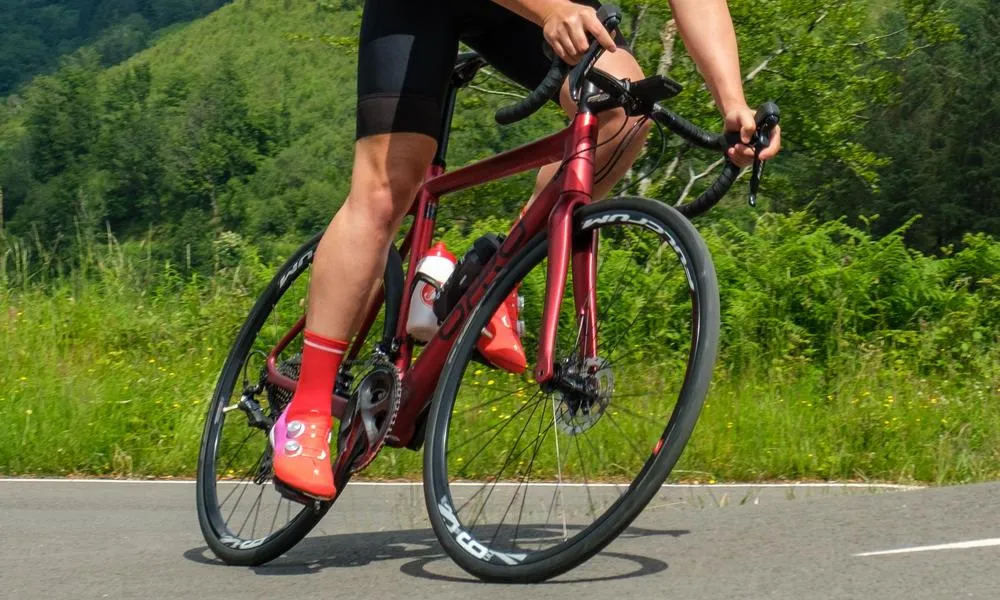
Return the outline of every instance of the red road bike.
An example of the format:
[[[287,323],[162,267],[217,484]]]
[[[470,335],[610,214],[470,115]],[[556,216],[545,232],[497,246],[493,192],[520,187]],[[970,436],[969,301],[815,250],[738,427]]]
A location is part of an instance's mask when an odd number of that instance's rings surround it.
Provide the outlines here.
[[[453,72],[439,151],[411,210],[412,223],[400,246],[391,248],[384,278],[339,372],[331,410],[340,423],[333,468],[338,490],[374,460],[384,446],[423,451],[423,487],[431,526],[446,552],[466,571],[489,581],[538,581],[563,573],[596,554],[625,529],[655,495],[679,458],[697,420],[711,378],[719,335],[719,301],[716,277],[708,249],[687,218],[713,206],[733,184],[739,169],[728,163],[718,180],[695,201],[676,209],[650,199],[627,196],[591,203],[598,127],[602,112],[616,108],[652,119],[701,147],[724,152],[732,140],[701,130],[657,103],[679,91],[679,85],[659,75],[637,82],[621,81],[593,67],[603,50],[596,42],[577,68],[555,60],[547,79],[524,102],[497,113],[498,122],[510,123],[537,111],[569,78],[579,111],[568,128],[547,138],[452,172],[445,171],[448,136],[457,90],[467,85],[485,63],[477,54],[461,54]],[[271,451],[266,434],[296,388],[307,272],[320,236],[316,235],[286,262],[252,308],[225,362],[207,415],[198,467],[197,502],[200,525],[211,550],[228,564],[262,564],[286,552],[312,529],[334,503],[282,497],[271,486]],[[430,248],[441,196],[555,162],[562,163],[556,177],[506,235],[503,242],[440,325],[437,335],[422,347],[406,334],[406,320],[419,262]],[[525,297],[523,345],[534,368],[516,376],[490,367],[476,351],[476,343],[491,316],[515,289]],[[777,107],[769,103],[758,110],[758,149],[778,122]],[[605,6],[600,15],[611,31],[621,19],[618,11]],[[751,179],[751,198],[761,175],[759,162]]]

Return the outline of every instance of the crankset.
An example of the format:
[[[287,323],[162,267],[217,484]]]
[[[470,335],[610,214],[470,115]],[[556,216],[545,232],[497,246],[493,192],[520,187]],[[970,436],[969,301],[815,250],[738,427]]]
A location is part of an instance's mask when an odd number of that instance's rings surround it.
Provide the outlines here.
[[[399,409],[401,396],[401,379],[399,369],[384,356],[376,355],[365,364],[355,381],[344,416],[341,420],[338,438],[338,455],[334,468],[335,477],[340,473],[350,475],[358,472],[369,466],[384,445],[387,437],[393,427]]]

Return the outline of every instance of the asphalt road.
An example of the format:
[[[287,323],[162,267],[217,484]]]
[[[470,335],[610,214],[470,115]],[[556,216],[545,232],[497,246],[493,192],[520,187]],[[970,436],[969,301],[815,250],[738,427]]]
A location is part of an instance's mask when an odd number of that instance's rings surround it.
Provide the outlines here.
[[[251,568],[224,567],[207,551],[196,522],[193,482],[70,482],[4,480],[0,482],[0,599],[176,598],[251,599],[377,598],[444,599],[478,597],[522,600],[529,592],[532,599],[635,598],[722,599],[907,599],[1000,598],[1000,483],[907,491],[877,491],[853,488],[666,488],[629,531],[596,558],[556,580],[530,587],[481,584],[471,579],[442,554],[428,526],[419,485],[351,485],[316,531],[289,554],[266,566]],[[857,556],[886,550],[905,550],[901,553]]]

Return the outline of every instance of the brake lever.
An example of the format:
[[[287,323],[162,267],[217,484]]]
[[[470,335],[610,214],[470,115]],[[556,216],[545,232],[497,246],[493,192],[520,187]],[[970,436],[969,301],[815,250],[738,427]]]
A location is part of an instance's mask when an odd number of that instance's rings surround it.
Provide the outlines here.
[[[754,144],[755,150],[755,156],[750,181],[748,203],[751,208],[756,208],[757,204],[757,197],[761,179],[762,177],[765,163],[759,157],[762,147],[759,142]]]
[[[776,105],[770,106],[765,105],[768,110],[763,116],[762,122],[758,123],[757,131],[751,141],[754,147],[754,161],[750,180],[748,202],[751,207],[757,207],[757,197],[765,163],[760,157],[761,152],[770,146],[772,129],[779,123],[780,116]]]

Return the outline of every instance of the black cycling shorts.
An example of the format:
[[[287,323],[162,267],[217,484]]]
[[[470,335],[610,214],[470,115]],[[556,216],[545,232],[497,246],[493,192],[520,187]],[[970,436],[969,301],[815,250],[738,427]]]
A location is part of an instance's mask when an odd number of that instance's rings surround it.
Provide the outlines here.
[[[489,0],[366,0],[360,33],[358,68],[357,138],[386,133],[403,132],[422,133],[436,138],[440,133],[447,84],[454,65],[460,40],[477,51],[494,67],[508,77],[529,89],[534,89],[543,80],[551,65],[543,50],[544,38],[540,27]],[[598,0],[572,0],[598,9]],[[620,48],[627,48],[627,43],[619,32],[616,40]]]

